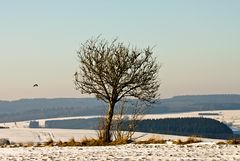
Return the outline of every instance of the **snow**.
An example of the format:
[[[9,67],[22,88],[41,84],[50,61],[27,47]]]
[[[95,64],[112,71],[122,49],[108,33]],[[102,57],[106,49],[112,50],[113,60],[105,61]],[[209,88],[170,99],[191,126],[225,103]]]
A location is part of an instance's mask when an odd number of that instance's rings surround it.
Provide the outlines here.
[[[51,139],[54,141],[68,141],[73,138],[78,141],[79,141],[84,138],[97,138],[97,132],[94,130],[71,129],[60,129],[34,128],[11,128],[7,129],[0,129],[0,138],[6,138],[10,140],[10,142],[17,143],[40,143],[48,141]],[[166,135],[160,134],[146,133],[136,132],[133,137],[136,141],[145,140],[149,139],[150,138],[161,138],[167,140],[174,140],[181,139],[183,140],[189,138],[185,136]],[[213,139],[203,138],[202,140],[206,142],[221,141],[223,140]]]
[[[202,143],[198,143],[186,145],[175,145],[168,141],[167,144],[150,144],[141,145],[133,144],[113,146],[75,147],[29,147],[7,148],[0,148],[0,160],[57,160],[61,161],[68,160],[78,160],[82,161],[95,160],[141,160],[180,160],[184,161],[191,160],[229,160],[227,161],[236,160],[240,160],[240,145],[216,145],[216,142],[221,140],[208,139],[202,138],[203,142]],[[23,143],[44,142],[49,140],[50,138],[56,141],[62,140],[63,141],[67,141],[72,138],[79,140],[85,137],[92,138],[96,138],[96,131],[92,130],[82,130],[60,129],[45,129],[15,128],[9,129],[0,129],[0,138],[8,138],[12,142],[19,143]],[[145,140],[149,138],[156,138],[171,139],[173,140],[180,139],[184,140],[188,137],[181,136],[165,135],[146,133],[136,133],[133,137],[137,140]]]
[[[153,144],[145,145],[127,144],[129,145],[111,146],[87,147],[45,147],[39,148],[34,147],[22,148],[24,147],[16,148],[0,148],[0,160],[61,160],[59,161],[72,160],[84,161],[95,160],[99,161],[102,160],[120,160],[129,161],[133,160],[140,161],[148,160],[155,161],[159,160],[184,161],[194,160],[201,161],[208,161],[212,160],[223,161],[223,160],[230,161],[235,161],[240,160],[240,147],[232,145],[216,145],[204,144],[182,145],[161,145]]]
[[[8,129],[0,129],[0,138],[6,138],[10,140],[10,142],[19,143],[35,143],[39,142],[40,143],[48,141],[51,139],[55,141],[67,141],[73,138],[76,140],[79,140],[85,137],[91,138],[95,138],[96,136],[96,132],[93,130],[86,130],[58,129],[49,129],[41,128],[37,129],[25,128],[10,128]]]
[[[149,144],[142,145],[132,144],[113,146],[85,147],[36,147],[0,148],[0,160],[75,160],[126,160],[124,161],[133,160],[174,160],[179,161],[200,160],[204,161],[213,160],[224,160],[231,161],[240,160],[240,145],[218,145],[215,143],[223,140],[200,138],[204,142],[185,145],[176,145],[169,141],[165,144]],[[86,137],[89,138],[96,138],[96,130],[64,129],[53,129],[39,128],[33,129],[27,128],[29,121],[22,121],[24,122],[2,123],[0,126],[5,125],[9,126],[9,129],[0,129],[0,138],[6,138],[15,143],[32,143],[45,142],[51,139],[55,141],[67,141],[73,138],[78,141]],[[219,115],[214,115],[202,116],[205,117],[209,117],[231,124],[234,128],[239,128],[240,122],[240,110],[227,110],[223,111],[211,111],[214,113],[219,113]],[[166,135],[147,133],[135,133],[134,138],[136,141],[152,138],[162,138],[166,140],[175,140],[179,139],[184,140],[188,138],[183,136]],[[182,117],[199,117],[198,112],[191,112],[191,113],[151,115],[146,115],[144,119],[151,118]],[[62,120],[67,118],[58,118]],[[210,111],[204,111],[207,113]],[[201,113],[204,113],[202,110]]]
[[[213,139],[201,138],[204,142],[186,145],[176,145],[169,141],[165,144],[148,144],[142,145],[136,144],[132,144],[113,146],[73,147],[24,147],[12,148],[8,147],[4,148],[0,148],[0,160],[47,160],[57,160],[61,161],[68,160],[118,160],[154,160],[180,160],[184,161],[191,160],[240,160],[240,146],[230,145],[216,145],[216,142],[221,141]],[[92,130],[82,130],[60,129],[46,129],[42,128],[38,129],[22,128],[11,128],[9,129],[0,129],[0,138],[8,138],[11,142],[20,143],[28,143],[43,142],[47,141],[51,138],[55,141],[67,141],[72,138],[76,140],[80,140],[85,137],[90,138],[96,138],[96,131]],[[179,139],[184,140],[189,137],[146,133],[135,133],[134,139],[138,141],[150,138],[162,138],[166,140],[174,140]]]
[[[84,119],[97,118],[101,116],[76,116],[74,117],[65,117],[57,118],[41,119],[37,119],[34,121],[38,121],[40,126],[41,127],[45,127],[45,123],[46,121],[55,120],[63,120],[78,119]],[[14,122],[0,123],[0,126],[4,127],[17,128],[28,128],[29,126],[30,120],[26,121],[22,121]]]
[[[78,160],[82,161],[95,160],[141,160],[180,160],[184,161],[191,160],[229,160],[227,161],[236,160],[240,160],[240,145],[218,145],[215,143],[222,140],[202,138],[203,142],[199,143],[184,145],[175,145],[170,141],[165,144],[146,144],[144,145],[132,144],[113,146],[73,147],[36,147],[0,148],[0,161],[9,160],[57,160],[61,161],[70,160]],[[47,141],[51,138],[55,141],[67,141],[72,138],[79,140],[86,137],[89,138],[96,138],[96,131],[92,130],[82,130],[60,129],[46,129],[42,128],[38,129],[22,128],[11,128],[9,129],[0,129],[0,138],[8,138],[11,142],[20,143],[26,143],[43,142]],[[145,140],[149,138],[162,138],[167,140],[173,140],[180,139],[184,140],[188,137],[180,136],[166,135],[147,133],[135,133],[134,139],[138,140]]]

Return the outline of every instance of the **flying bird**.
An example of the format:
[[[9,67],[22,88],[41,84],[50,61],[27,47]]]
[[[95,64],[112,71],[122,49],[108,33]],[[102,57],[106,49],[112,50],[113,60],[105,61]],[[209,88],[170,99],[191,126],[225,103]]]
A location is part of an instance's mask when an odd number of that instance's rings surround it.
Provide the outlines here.
[[[33,87],[38,87],[38,84],[34,84]]]

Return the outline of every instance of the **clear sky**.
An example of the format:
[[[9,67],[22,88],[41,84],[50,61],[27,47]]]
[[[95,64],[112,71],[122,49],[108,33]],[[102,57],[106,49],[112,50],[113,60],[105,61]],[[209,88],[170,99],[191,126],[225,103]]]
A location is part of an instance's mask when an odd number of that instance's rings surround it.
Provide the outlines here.
[[[178,95],[195,94],[240,94],[240,0],[131,0],[56,0],[43,0],[39,1],[27,0],[6,0],[0,2],[0,100],[12,100],[21,98],[83,97],[79,92],[74,90],[73,75],[78,66],[76,53],[81,43],[94,36],[101,34],[103,38],[112,39],[116,37],[120,40],[140,48],[148,46],[156,46],[154,50],[159,62],[163,65],[160,71],[160,77],[162,84],[160,91],[162,98]],[[39,83],[39,88],[32,88],[34,83]]]

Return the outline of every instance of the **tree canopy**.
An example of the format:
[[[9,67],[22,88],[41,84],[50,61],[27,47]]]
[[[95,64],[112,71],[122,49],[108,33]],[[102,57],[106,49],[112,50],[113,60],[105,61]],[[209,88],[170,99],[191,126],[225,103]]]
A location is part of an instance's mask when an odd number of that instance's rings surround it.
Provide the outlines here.
[[[118,42],[115,40],[109,43],[107,40],[91,39],[84,43],[78,52],[77,52],[80,64],[80,69],[79,73],[75,73],[75,82],[77,89],[80,89],[82,93],[93,94],[98,98],[106,102],[113,101],[117,102],[123,98],[128,96],[137,98],[146,101],[152,101],[153,98],[157,98],[158,94],[158,89],[160,85],[158,78],[158,71],[160,66],[156,63],[156,59],[152,56],[153,54],[152,49],[148,47],[142,50],[135,48],[130,49],[130,47]]]

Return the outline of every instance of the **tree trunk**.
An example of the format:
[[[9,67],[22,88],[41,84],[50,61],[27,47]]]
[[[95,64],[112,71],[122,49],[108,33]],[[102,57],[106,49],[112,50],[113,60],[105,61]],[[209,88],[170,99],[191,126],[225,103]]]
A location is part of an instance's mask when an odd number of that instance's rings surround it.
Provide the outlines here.
[[[111,136],[110,132],[111,128],[111,124],[114,110],[115,103],[110,102],[109,105],[108,113],[107,114],[105,123],[105,127],[103,137],[105,138],[103,138],[105,142],[110,142],[111,140]]]

